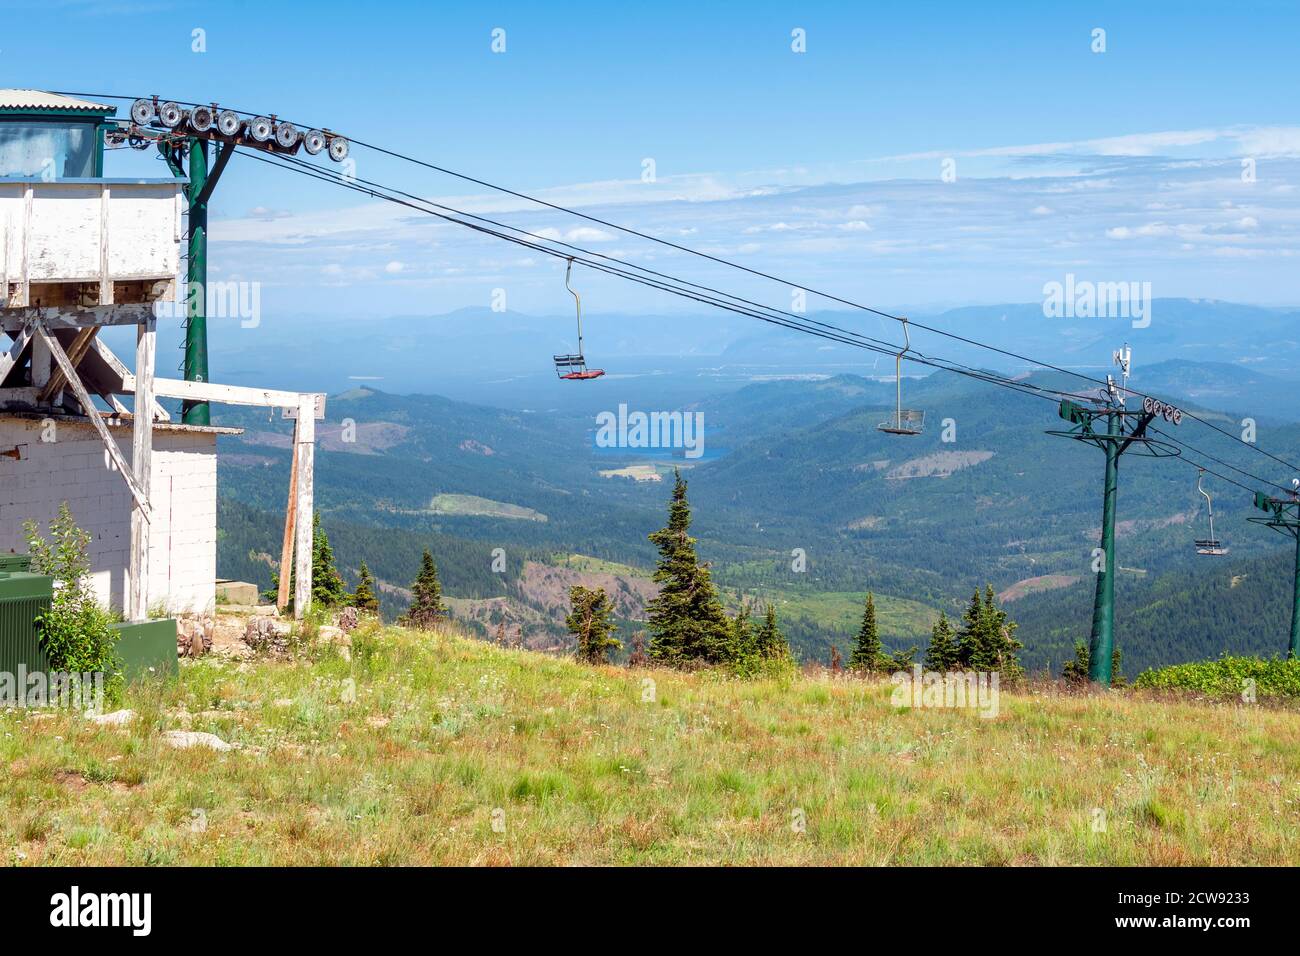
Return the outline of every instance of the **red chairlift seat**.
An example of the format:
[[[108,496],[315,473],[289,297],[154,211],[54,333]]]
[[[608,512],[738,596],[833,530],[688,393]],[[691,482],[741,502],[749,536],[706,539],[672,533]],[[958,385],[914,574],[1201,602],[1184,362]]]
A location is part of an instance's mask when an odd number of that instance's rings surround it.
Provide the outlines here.
[[[573,261],[569,258],[565,278],[566,289],[573,295],[575,302],[579,349],[577,353],[553,355],[557,376],[560,380],[577,381],[593,380],[605,375],[604,369],[588,369],[582,349],[581,299],[579,294],[569,285]]]
[[[591,380],[601,377],[605,374],[604,369],[588,369],[585,362],[585,358],[582,354],[554,355],[553,358],[558,378],[562,380],[580,381]]]

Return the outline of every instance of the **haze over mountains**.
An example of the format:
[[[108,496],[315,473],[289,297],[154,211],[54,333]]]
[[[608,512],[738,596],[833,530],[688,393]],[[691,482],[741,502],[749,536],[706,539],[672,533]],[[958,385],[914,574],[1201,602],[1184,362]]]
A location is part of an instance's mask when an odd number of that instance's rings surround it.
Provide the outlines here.
[[[237,319],[211,319],[211,367],[224,383],[340,392],[364,383],[394,394],[434,394],[506,408],[554,408],[583,411],[607,405],[605,393],[557,388],[549,356],[574,349],[576,336],[572,311],[539,317],[484,308],[438,315],[359,319],[323,316],[260,316],[256,325]],[[1137,329],[1125,318],[1046,318],[1042,303],[964,307],[939,313],[907,312],[911,319],[1026,356],[1105,377],[1111,351],[1126,340],[1134,349],[1134,387],[1170,387],[1180,396],[1232,405],[1258,417],[1300,418],[1300,403],[1286,403],[1286,382],[1300,381],[1300,310],[1266,308],[1208,300],[1156,299],[1149,306],[1150,325]],[[867,377],[893,375],[890,358],[719,311],[670,315],[601,314],[598,303],[584,301],[585,346],[591,364],[607,369],[606,387],[617,382],[620,398],[671,407],[772,376],[853,374]],[[1003,372],[1030,372],[1029,364],[912,327],[912,344],[917,351]],[[809,317],[902,346],[898,323],[862,311],[810,312]],[[161,323],[159,333],[160,369],[167,369],[166,356],[180,357],[181,332],[177,323]],[[308,362],[287,364],[279,358],[307,348]],[[926,372],[914,364],[905,374]]]
[[[925,435],[898,438],[876,430],[893,402],[893,381],[862,376],[864,354],[775,329],[639,317],[621,319],[623,340],[597,351],[610,330],[588,336],[587,355],[612,374],[582,386],[554,381],[549,354],[564,347],[563,320],[483,313],[379,323],[372,329],[325,322],[311,333],[316,383],[336,376],[343,388],[330,400],[317,469],[317,493],[325,525],[348,575],[364,558],[385,584],[388,610],[398,611],[423,546],[433,547],[458,612],[490,633],[497,624],[520,630],[537,646],[556,645],[565,590],[570,583],[598,583],[613,590],[629,631],[643,606],[655,554],[645,535],[663,524],[669,486],[649,479],[676,464],[687,466],[701,552],[731,600],[776,600],[797,650],[822,659],[833,642],[844,648],[866,589],[876,591],[890,644],[922,647],[939,610],[958,615],[972,589],[990,582],[1021,622],[1027,665],[1057,667],[1087,631],[1094,578],[1089,570],[1100,524],[1101,454],[1044,432],[1063,427],[1054,403],[946,373],[904,381],[905,404],[927,412]],[[1232,550],[1222,559],[1194,555],[1205,517],[1190,453],[1184,461],[1125,459],[1119,501],[1119,643],[1131,668],[1236,650],[1270,653],[1284,648],[1291,560],[1283,539],[1245,521],[1252,512],[1247,492],[1210,477],[1218,533]],[[1300,346],[1288,337],[1300,313],[1179,300],[1156,300],[1150,328],[1132,329],[1105,319],[1069,336],[1029,306],[1001,309],[1007,319],[988,324],[986,310],[961,310],[926,322],[1103,377],[1110,350],[1127,337],[1135,352],[1134,386],[1178,402],[1235,433],[1244,414],[1257,418],[1260,443],[1282,458],[1300,462],[1300,416],[1293,394],[1300,372]],[[268,581],[287,481],[288,424],[252,413],[222,415],[248,432],[221,445],[222,574]],[[708,456],[693,462],[660,450],[594,448],[595,414],[624,404],[647,411],[682,409],[703,414]],[[1290,480],[1285,467],[1187,418],[1181,427],[1160,426],[1222,461],[1274,481]],[[212,366],[235,383],[242,360],[249,375],[276,380],[255,351],[220,357],[217,332]],[[1080,390],[1079,379],[1039,370],[1027,381]],[[385,373],[380,381],[348,379],[371,361]],[[275,322],[233,332],[229,335],[280,335]],[[951,342],[919,343],[918,348],[960,358]],[[504,574],[491,571],[494,548],[509,556]],[[356,441],[343,439],[346,421],[354,423]],[[393,394],[402,382],[421,394]],[[800,551],[807,570],[793,570]]]

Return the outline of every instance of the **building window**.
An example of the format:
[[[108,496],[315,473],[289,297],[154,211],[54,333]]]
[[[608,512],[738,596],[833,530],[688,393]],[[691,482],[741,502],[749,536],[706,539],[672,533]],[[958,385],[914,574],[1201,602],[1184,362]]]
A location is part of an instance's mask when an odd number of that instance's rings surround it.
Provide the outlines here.
[[[90,178],[96,176],[97,121],[40,120],[32,118],[24,118],[15,122],[0,119],[0,177],[36,177],[49,179]]]

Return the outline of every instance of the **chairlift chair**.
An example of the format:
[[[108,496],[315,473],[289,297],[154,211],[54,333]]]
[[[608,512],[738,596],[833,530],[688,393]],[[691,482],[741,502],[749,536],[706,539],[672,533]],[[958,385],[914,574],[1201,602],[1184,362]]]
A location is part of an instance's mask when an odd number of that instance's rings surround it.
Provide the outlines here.
[[[1213,521],[1212,499],[1209,493],[1205,491],[1202,485],[1204,469],[1198,469],[1197,491],[1206,498],[1209,527],[1209,537],[1204,539],[1196,539],[1194,543],[1197,555],[1212,556],[1221,556],[1226,555],[1228,551],[1215,536]]]
[[[583,351],[583,341],[581,319],[581,302],[579,293],[571,288],[570,281],[573,261],[570,257],[567,265],[565,282],[566,288],[575,298],[578,338],[578,348],[577,353],[553,355],[553,360],[558,378],[562,380],[575,381],[593,380],[606,374],[603,369],[588,369]]]
[[[904,409],[901,404],[901,359],[910,349],[910,339],[907,320],[904,316],[901,320],[905,335],[905,344],[902,350],[896,354],[896,404],[895,415],[877,426],[879,431],[897,435],[918,435],[922,433],[924,421],[924,410]]]

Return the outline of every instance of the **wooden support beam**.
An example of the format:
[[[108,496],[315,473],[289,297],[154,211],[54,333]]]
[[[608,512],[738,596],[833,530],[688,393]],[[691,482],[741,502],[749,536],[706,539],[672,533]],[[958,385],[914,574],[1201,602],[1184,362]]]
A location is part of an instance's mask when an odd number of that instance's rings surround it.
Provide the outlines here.
[[[80,329],[91,326],[108,326],[137,325],[154,318],[154,303],[135,303],[134,304],[106,305],[85,308],[67,307],[34,307],[0,310],[0,330],[12,333],[21,329],[31,321],[39,321],[49,330]]]
[[[168,379],[156,379],[154,383],[156,396],[194,401],[260,407],[300,409],[304,396],[311,400],[308,409],[314,419],[324,419],[325,394],[304,393]],[[120,390],[127,395],[135,392],[134,377],[127,375]]]
[[[11,333],[13,340],[6,353],[0,356],[0,384],[17,365],[34,337],[34,321],[15,332]]]
[[[98,334],[99,328],[93,326],[78,330],[72,342],[67,350],[68,357],[74,368],[78,366],[90,347],[91,340]],[[39,393],[39,400],[43,403],[52,402],[62,389],[67,380],[61,368],[55,368],[51,374],[49,380]]]
[[[291,460],[291,469],[278,582],[277,607],[282,612],[287,608],[290,598],[290,569],[293,563],[295,526],[295,520],[297,508],[297,461],[298,425],[295,423]]]
[[[130,571],[130,588],[127,615],[129,621],[145,621],[148,617],[149,585],[150,522],[139,508],[132,511]],[[146,411],[133,417],[132,469],[135,481],[145,499],[149,499],[151,488],[152,416]],[[138,327],[136,355],[137,383],[136,402],[146,410],[151,406],[156,345],[156,324],[153,320]]]
[[[134,380],[130,371],[102,340],[96,338],[91,341],[91,349],[97,356],[112,372],[117,377],[119,384],[118,390],[125,393],[124,384],[130,379],[132,392],[134,388]],[[170,413],[155,399],[153,404],[155,420],[168,422],[172,419]],[[108,401],[121,414],[126,414],[126,409],[115,397],[109,396]]]
[[[295,526],[296,547],[295,562],[295,593],[294,602],[295,618],[300,619],[310,611],[312,588],[314,461],[315,423],[313,395],[304,395],[300,405],[294,445],[297,468],[297,492]]]
[[[151,520],[151,511],[148,499],[138,486],[119,449],[102,418],[59,342],[46,329],[43,323],[38,321],[36,328],[39,339],[49,350],[58,367],[62,368],[68,384],[103,442],[115,466],[126,482],[138,508],[143,514],[146,521]]]

